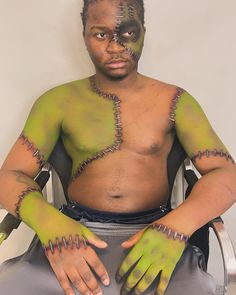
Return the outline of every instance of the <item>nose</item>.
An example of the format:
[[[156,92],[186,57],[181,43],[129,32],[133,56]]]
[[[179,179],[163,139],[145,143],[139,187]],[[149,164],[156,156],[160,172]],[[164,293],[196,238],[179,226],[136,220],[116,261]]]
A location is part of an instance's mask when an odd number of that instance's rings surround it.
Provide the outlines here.
[[[107,48],[107,52],[110,53],[120,53],[124,52],[125,48],[122,44],[119,43],[116,39],[112,39],[108,44]]]

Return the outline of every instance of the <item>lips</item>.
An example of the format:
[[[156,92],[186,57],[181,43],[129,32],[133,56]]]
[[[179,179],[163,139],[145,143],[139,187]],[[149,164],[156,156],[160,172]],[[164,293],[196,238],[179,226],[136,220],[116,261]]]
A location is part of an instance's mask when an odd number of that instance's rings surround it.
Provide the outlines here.
[[[110,68],[115,69],[116,69],[125,67],[127,64],[127,60],[121,59],[115,59],[111,60],[105,64]]]

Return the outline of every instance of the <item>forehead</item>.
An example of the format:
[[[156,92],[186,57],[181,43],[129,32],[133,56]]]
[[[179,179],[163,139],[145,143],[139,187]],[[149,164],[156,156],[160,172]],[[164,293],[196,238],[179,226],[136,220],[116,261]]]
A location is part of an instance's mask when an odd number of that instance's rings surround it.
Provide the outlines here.
[[[101,25],[109,27],[114,27],[117,25],[117,21],[119,17],[121,14],[121,7],[125,8],[122,13],[123,19],[124,20],[128,17],[128,13],[124,13],[128,8],[130,5],[132,8],[133,13],[137,16],[136,7],[131,3],[134,1],[126,0],[98,0],[91,3],[88,8],[87,23],[88,27],[90,27],[94,25]]]

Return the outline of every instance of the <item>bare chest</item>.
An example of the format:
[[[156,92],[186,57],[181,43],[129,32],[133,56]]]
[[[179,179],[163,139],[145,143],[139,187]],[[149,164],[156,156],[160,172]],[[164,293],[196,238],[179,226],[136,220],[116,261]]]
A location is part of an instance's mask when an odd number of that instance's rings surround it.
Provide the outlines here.
[[[93,94],[83,102],[82,107],[78,105],[74,106],[70,114],[66,119],[64,123],[65,139],[67,148],[73,153],[72,158],[78,152],[89,155],[94,155],[109,152],[114,152],[117,150],[125,150],[142,155],[161,153],[166,144],[167,139],[170,129],[168,113],[168,104],[163,100],[159,100],[154,97],[138,95],[129,100],[127,97],[117,97],[119,96],[108,97],[101,95]]]

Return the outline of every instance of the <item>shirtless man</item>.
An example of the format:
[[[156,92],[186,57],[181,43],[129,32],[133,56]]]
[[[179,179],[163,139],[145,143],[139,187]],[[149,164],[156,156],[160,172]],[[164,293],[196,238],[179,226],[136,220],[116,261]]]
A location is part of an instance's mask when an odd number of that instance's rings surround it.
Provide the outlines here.
[[[181,88],[158,81],[142,75],[137,71],[138,61],[141,55],[145,34],[143,2],[139,0],[92,0],[85,2],[82,16],[84,27],[84,40],[90,56],[95,66],[96,74],[92,77],[58,86],[45,93],[35,102],[21,134],[10,152],[1,169],[0,180],[0,201],[7,210],[20,218],[35,231],[44,247],[49,262],[65,294],[72,295],[76,292],[72,285],[82,294],[101,294],[102,290],[95,273],[107,287],[110,282],[110,275],[96,252],[98,248],[108,251],[110,245],[84,225],[61,213],[46,202],[33,179],[47,160],[60,135],[73,164],[71,180],[68,190],[69,199],[88,208],[96,209],[100,212],[135,213],[151,210],[167,203],[169,195],[167,172],[167,158],[176,135],[198,170],[203,176],[195,186],[187,201],[177,208],[136,233],[120,245],[125,249],[131,249],[117,270],[116,278],[118,283],[134,263],[139,262],[129,275],[121,290],[121,294],[128,294],[133,287],[136,294],[144,293],[161,270],[160,282],[156,286],[156,294],[164,294],[174,270],[185,249],[187,237],[210,220],[226,211],[234,203],[236,196],[236,169],[233,159],[210,125],[200,106],[190,94]],[[197,290],[191,294],[215,294]],[[4,291],[4,284],[0,280],[0,289]],[[162,233],[163,226],[171,231]],[[44,294],[34,290],[34,294]],[[25,292],[20,294],[32,294]]]

